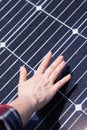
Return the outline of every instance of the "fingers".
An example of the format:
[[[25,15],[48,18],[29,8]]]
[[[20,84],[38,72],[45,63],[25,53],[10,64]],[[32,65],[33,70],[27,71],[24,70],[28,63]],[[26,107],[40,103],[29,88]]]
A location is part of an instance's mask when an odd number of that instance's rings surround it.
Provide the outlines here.
[[[56,68],[52,73],[49,78],[52,83],[54,83],[54,82],[60,74],[64,68],[66,63],[64,62],[66,61],[62,61],[59,65],[57,68],[56,66]]]
[[[50,61],[52,56],[52,52],[48,52],[45,56],[44,59],[39,66],[37,70],[37,72],[41,73],[45,73],[44,72],[46,69]]]
[[[19,84],[21,84],[25,81],[27,80],[27,72],[26,68],[22,66],[21,68],[20,66],[20,75],[19,80]]]
[[[58,67],[60,63],[64,60],[63,56],[59,56],[48,68],[45,72],[45,75],[49,77],[51,74],[56,68],[57,67]]]
[[[59,81],[53,85],[53,94],[57,94],[55,93],[65,84],[71,79],[71,74],[69,74],[63,78]]]

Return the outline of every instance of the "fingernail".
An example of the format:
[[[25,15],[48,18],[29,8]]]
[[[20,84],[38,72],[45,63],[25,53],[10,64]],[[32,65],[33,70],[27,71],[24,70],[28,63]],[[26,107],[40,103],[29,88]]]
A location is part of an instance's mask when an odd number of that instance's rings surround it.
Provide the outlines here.
[[[64,56],[62,55],[58,56],[62,59],[64,59]]]
[[[49,55],[53,53],[51,52],[50,50],[48,53]]]
[[[52,52],[50,51],[43,57],[46,58],[46,56],[51,55],[52,55]]]
[[[70,79],[71,78],[71,74],[69,74]]]
[[[67,63],[64,61],[62,61],[61,64],[65,65]]]
[[[71,74],[68,74],[68,78],[71,79]]]
[[[20,69],[21,72],[23,70],[23,66],[21,66]]]

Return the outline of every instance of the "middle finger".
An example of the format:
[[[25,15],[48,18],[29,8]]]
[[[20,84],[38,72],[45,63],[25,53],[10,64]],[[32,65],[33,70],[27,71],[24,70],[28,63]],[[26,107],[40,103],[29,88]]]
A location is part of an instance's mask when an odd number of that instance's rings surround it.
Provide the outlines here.
[[[53,71],[54,71],[57,66],[58,68],[58,66],[64,59],[64,57],[63,56],[59,56],[50,66],[46,69],[45,74],[48,78],[49,77]]]

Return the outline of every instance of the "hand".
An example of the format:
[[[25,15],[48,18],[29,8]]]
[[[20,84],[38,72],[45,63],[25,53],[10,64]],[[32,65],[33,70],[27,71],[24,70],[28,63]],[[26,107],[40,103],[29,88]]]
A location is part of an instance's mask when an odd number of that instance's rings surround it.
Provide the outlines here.
[[[30,99],[35,102],[34,106],[36,111],[40,109],[50,101],[56,93],[64,84],[70,80],[71,76],[70,74],[66,76],[62,79],[56,83],[54,85],[54,82],[56,79],[58,77],[65,66],[65,62],[63,56],[58,57],[51,65],[47,68],[49,62],[52,56],[52,54],[50,51],[45,57],[44,59],[38,68],[33,77],[27,80],[27,72],[25,68],[23,67],[21,67],[20,72],[19,89],[19,97],[21,97],[25,98],[26,102],[29,104]]]
[[[54,83],[57,78],[58,77],[65,66],[66,63],[65,62],[63,56],[59,56],[48,68],[48,65],[51,59],[52,55],[52,54],[50,51],[44,58],[44,59],[40,65],[39,66],[33,77],[32,77],[29,79],[27,79],[27,72],[25,68],[26,67],[21,67],[20,70],[20,75],[18,91],[18,98],[22,100],[19,101],[22,101],[23,105],[27,108],[28,111],[30,109],[30,105],[31,107],[33,111],[33,112],[38,110],[40,109],[48,103],[53,97],[61,87],[71,79],[71,75],[69,74],[60,80],[56,83]]]

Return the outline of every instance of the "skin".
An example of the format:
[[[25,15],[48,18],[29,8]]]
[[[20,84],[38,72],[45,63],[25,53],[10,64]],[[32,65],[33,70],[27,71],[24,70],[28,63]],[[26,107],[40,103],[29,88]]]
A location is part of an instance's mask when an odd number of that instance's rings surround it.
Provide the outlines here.
[[[52,57],[52,52],[49,52],[49,53],[45,55],[44,60],[42,61],[34,75],[29,79],[27,79],[27,71],[25,67],[20,67],[20,73],[18,89],[18,97],[13,101],[9,104],[11,106],[15,108],[18,112],[24,125],[28,122],[29,119],[35,111],[39,110],[47,104],[53,97],[62,86],[68,82],[71,78],[71,74],[69,74],[60,80],[58,82],[54,83],[55,81],[58,77],[64,68],[66,64],[63,56],[59,56],[48,68],[48,65]]]

